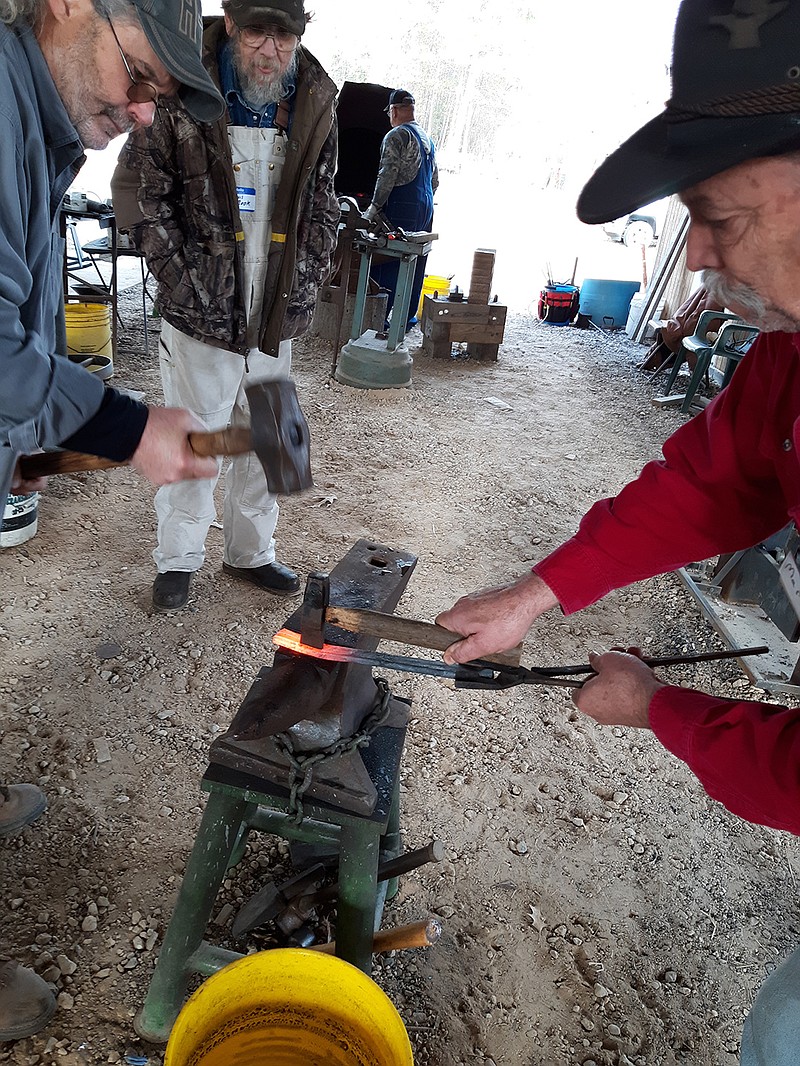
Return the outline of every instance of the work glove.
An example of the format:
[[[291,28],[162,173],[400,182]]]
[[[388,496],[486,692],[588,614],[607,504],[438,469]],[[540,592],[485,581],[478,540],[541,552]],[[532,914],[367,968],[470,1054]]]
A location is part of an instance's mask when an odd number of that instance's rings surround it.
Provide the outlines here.
[[[380,209],[373,203],[371,203],[363,213],[364,218],[369,224],[375,221],[379,213]]]

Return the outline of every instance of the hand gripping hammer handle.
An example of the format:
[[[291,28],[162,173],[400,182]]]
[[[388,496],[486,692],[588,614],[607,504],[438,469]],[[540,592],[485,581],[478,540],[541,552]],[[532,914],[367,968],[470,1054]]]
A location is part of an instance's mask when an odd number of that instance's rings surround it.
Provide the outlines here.
[[[21,476],[27,480],[59,474],[107,469],[127,465],[127,463],[78,452],[57,450],[39,453],[19,458]],[[205,457],[240,455],[253,450],[251,430],[245,427],[230,427],[223,430],[211,432],[193,432],[188,435],[191,447],[198,456]]]

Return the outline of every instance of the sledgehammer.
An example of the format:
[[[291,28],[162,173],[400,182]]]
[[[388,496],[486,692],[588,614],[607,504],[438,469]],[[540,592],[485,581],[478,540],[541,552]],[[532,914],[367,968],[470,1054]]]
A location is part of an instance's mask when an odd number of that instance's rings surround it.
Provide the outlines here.
[[[308,426],[299,404],[294,383],[287,379],[256,383],[245,389],[251,413],[251,427],[232,427],[212,432],[193,432],[189,434],[190,445],[197,455],[207,457],[240,455],[253,451],[263,466],[270,492],[277,495],[296,493],[312,487],[313,483],[310,466],[310,438]],[[21,474],[25,480],[56,474],[105,469],[127,464],[96,456],[70,451],[50,451],[21,457],[19,461]]]

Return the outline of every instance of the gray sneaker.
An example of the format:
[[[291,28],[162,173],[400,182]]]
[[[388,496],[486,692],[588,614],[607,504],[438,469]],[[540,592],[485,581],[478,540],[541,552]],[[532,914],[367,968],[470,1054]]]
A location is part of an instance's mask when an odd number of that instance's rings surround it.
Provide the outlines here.
[[[37,819],[46,810],[47,804],[46,797],[35,784],[15,784],[8,786],[0,785],[0,837],[14,834]]]
[[[33,971],[4,956],[0,956],[0,1042],[21,1040],[37,1033],[47,1025],[56,1010],[56,1002],[51,990],[44,980]]]

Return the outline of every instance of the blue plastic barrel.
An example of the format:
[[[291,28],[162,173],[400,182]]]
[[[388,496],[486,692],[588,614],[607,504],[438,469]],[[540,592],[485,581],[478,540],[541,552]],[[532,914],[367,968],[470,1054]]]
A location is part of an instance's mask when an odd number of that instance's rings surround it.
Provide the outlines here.
[[[625,328],[632,298],[640,287],[640,281],[592,279],[585,279],[580,289],[580,313],[589,317],[595,325],[605,328]]]

